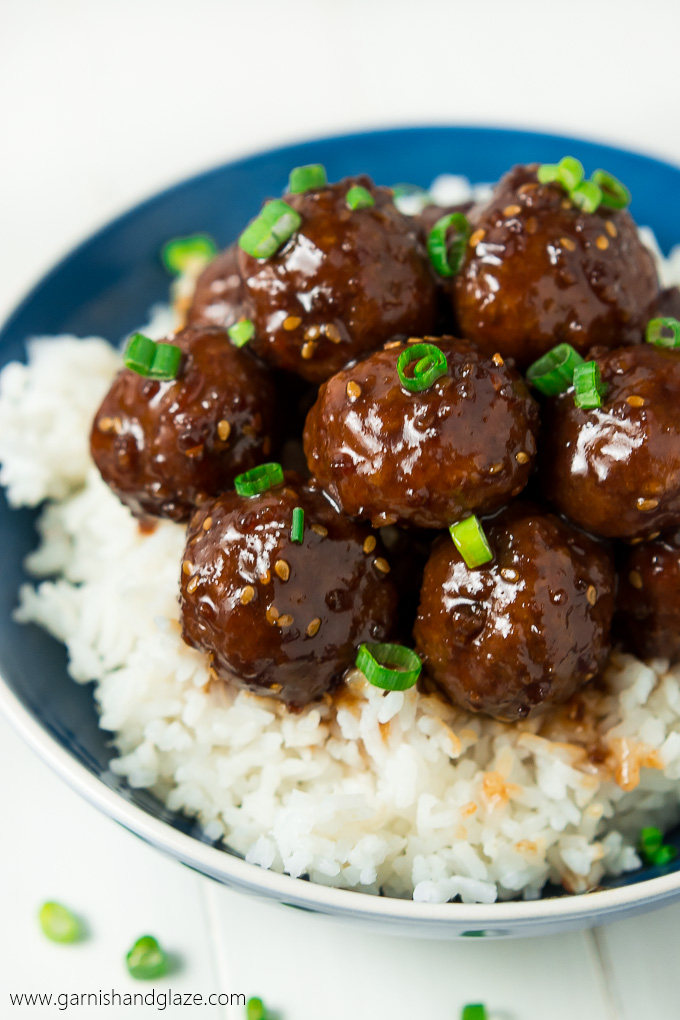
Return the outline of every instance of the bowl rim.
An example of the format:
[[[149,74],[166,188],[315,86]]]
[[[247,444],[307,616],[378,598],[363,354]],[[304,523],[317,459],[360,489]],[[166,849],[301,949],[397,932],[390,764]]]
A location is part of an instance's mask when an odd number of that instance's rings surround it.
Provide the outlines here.
[[[629,908],[659,906],[680,893],[680,870],[616,887],[585,893],[527,900],[497,901],[491,904],[465,903],[427,903],[323,885],[263,868],[183,832],[122,796],[81,763],[37,720],[0,673],[0,712],[38,756],[66,783],[92,805],[158,849],[226,885],[306,909],[359,918],[387,920],[415,925],[491,928],[508,923],[527,925],[542,921],[573,921],[595,915],[608,915]],[[1,324],[0,340],[38,296],[41,289],[74,258],[118,228],[134,220],[143,211],[204,180],[229,169],[246,168],[253,160],[278,158],[293,152],[301,156],[324,143],[352,144],[369,138],[437,131],[468,132],[471,136],[487,134],[521,135],[526,139],[609,151],[680,173],[679,167],[663,159],[626,148],[570,136],[507,126],[433,123],[370,129],[340,134],[328,134],[255,151],[194,174],[149,195],[93,231],[65,253],[28,290]]]

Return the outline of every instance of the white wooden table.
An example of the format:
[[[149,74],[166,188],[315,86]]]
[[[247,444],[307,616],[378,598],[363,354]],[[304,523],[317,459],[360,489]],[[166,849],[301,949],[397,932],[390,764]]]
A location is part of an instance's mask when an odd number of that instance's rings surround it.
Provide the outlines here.
[[[574,0],[567,7],[530,0],[419,0],[287,0],[98,0],[26,0],[0,6],[0,316],[38,275],[82,236],[136,200],[179,177],[257,147],[314,134],[393,123],[460,121],[530,126],[607,140],[679,160],[677,48],[680,8],[674,0],[646,0],[645,5]],[[457,1019],[462,1003],[483,1000],[498,1020],[632,1020],[679,1017],[680,906],[593,932],[529,941],[447,943],[400,940],[363,934],[335,922],[236,895],[167,860],[82,802],[43,766],[0,719],[0,781],[4,820],[0,832],[0,1018],[70,1015],[57,1007],[10,1007],[7,993],[141,991],[125,972],[123,956],[136,937],[150,931],[177,957],[177,967],[166,983],[179,992],[260,995],[287,1020]],[[91,937],[75,947],[54,946],[39,933],[35,915],[40,902],[61,899],[88,920]],[[75,1017],[241,1017],[239,1007],[108,1007],[68,1007]]]

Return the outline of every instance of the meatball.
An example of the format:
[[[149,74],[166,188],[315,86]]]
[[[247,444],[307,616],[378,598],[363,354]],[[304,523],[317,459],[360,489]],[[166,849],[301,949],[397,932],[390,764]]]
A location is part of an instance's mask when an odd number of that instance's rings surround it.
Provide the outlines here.
[[[238,300],[224,305],[228,318],[236,319],[242,313],[254,323],[256,332],[250,346],[259,356],[312,382],[321,382],[354,358],[377,347],[396,334],[408,335],[432,331],[436,314],[436,287],[417,225],[396,210],[389,189],[375,187],[368,177],[361,176],[305,193],[286,196],[286,200],[302,217],[302,225],[278,253],[266,259],[256,259],[238,248],[238,263],[243,289],[232,288]],[[199,287],[190,316],[192,321],[217,312],[212,293],[217,281],[206,272],[211,288]],[[375,204],[368,208],[349,209],[346,201],[347,191],[356,185],[368,189]]]
[[[452,299],[462,334],[478,342],[485,351],[514,357],[523,368],[560,342],[568,342],[582,353],[597,345],[611,347],[640,341],[659,288],[653,258],[639,238],[630,214],[601,207],[594,213],[584,213],[571,203],[565,191],[557,184],[539,185],[535,165],[515,167],[501,179],[489,202],[472,216],[472,233],[463,266],[452,282]]]
[[[184,641],[209,653],[218,678],[258,694],[275,697],[296,710],[322,696],[338,682],[346,668],[353,665],[360,642],[381,641],[392,635],[396,620],[397,597],[382,546],[370,529],[356,524],[339,514],[321,493],[288,476],[285,484],[248,499],[230,491],[201,506],[189,525],[181,579],[181,610]],[[293,510],[298,506],[305,512],[303,542],[291,541]]]
[[[637,538],[680,524],[680,353],[647,344],[605,352],[596,359],[607,387],[601,408],[590,410],[576,408],[572,389],[545,403],[540,474],[544,493],[560,511],[583,528],[602,537]]]
[[[427,528],[443,528],[468,512],[486,512],[499,508],[522,490],[529,479],[536,451],[537,408],[520,375],[499,357],[487,358],[468,340],[426,338],[444,353],[448,370],[427,389],[410,393],[400,382],[396,362],[408,345],[394,342],[355,365],[333,376],[324,384],[305,424],[304,443],[309,469],[344,512],[355,517],[370,518],[375,526],[399,522]]]
[[[208,326],[187,328],[164,342],[178,345],[184,352],[176,380],[154,381],[125,368],[117,375],[96,414],[91,433],[91,454],[105,482],[137,516],[155,515],[179,521],[187,520],[200,500],[229,488],[235,476],[259,463],[270,453],[275,393],[266,368],[257,364],[249,355],[232,346],[222,328]]]
[[[216,256],[206,267],[197,279],[194,294],[187,316],[187,324],[202,323],[212,323],[227,329],[241,318],[247,318],[244,309],[244,290],[238,266],[238,247],[234,244]]]
[[[431,677],[444,695],[461,707],[511,722],[565,701],[604,667],[608,655],[615,577],[610,555],[602,546],[558,518],[532,506],[518,504],[483,525],[496,558],[482,568],[468,568],[448,535],[438,538],[426,567],[417,619],[414,630],[416,646]]]
[[[624,643],[643,658],[659,657],[674,660],[680,659],[680,535],[673,533],[650,542],[636,545],[628,550],[621,564],[617,605]]]

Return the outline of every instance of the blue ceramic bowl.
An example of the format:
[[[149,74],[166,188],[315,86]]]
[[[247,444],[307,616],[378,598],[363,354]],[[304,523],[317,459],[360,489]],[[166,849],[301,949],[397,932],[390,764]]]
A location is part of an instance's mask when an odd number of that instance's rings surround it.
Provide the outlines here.
[[[462,173],[475,182],[494,181],[515,162],[553,162],[568,153],[581,159],[588,172],[602,166],[627,183],[634,197],[632,212],[639,223],[652,225],[664,252],[680,239],[680,207],[669,199],[680,192],[680,170],[648,157],[582,141],[529,132],[483,128],[425,127],[382,131],[324,139],[273,150],[220,167],[178,185],[141,204],[87,240],[46,276],[21,304],[0,333],[0,364],[25,357],[24,339],[37,334],[101,335],[116,343],[143,320],[151,304],[167,299],[168,279],[158,260],[159,247],[170,237],[205,230],[226,246],[258,208],[264,196],[281,194],[292,166],[318,161],[326,165],[330,180],[364,171],[384,185],[406,180],[426,186],[440,172]],[[167,810],[145,791],[132,791],[110,772],[107,734],[98,728],[91,690],[68,679],[64,649],[38,628],[19,627],[10,620],[19,585],[25,578],[21,561],[36,542],[35,513],[11,511],[0,494],[0,532],[4,557],[0,604],[0,707],[34,748],[66,780],[95,805],[152,844],[186,864],[230,886],[308,910],[326,913],[398,934],[446,938],[484,934],[491,936],[525,935],[583,927],[664,904],[680,896],[680,863],[661,871],[642,870],[597,892],[579,896],[546,895],[539,901],[488,905],[422,904],[333,889],[265,871],[209,843],[193,821]]]

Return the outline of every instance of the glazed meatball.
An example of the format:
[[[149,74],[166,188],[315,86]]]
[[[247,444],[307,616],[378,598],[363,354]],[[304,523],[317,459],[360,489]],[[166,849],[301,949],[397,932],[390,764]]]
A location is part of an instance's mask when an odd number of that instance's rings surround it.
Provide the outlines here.
[[[611,347],[640,341],[657,294],[658,284],[653,258],[641,242],[630,214],[601,207],[594,213],[584,213],[571,203],[565,191],[556,184],[540,185],[536,177],[537,165],[517,166],[502,178],[489,202],[471,218],[472,232],[464,264],[452,283],[452,298],[462,334],[476,341],[485,351],[514,357],[518,365],[523,368],[560,342],[568,342],[582,353],[597,345]]]
[[[354,663],[360,642],[381,641],[392,634],[396,619],[397,598],[382,545],[370,529],[355,524],[336,511],[323,495],[288,476],[284,485],[248,499],[230,491],[202,506],[193,517],[188,532],[181,577],[181,609],[184,640],[209,653],[218,678],[261,695],[273,696],[297,710],[330,690]],[[304,510],[304,533],[302,543],[291,541],[293,510],[298,506]]]
[[[202,323],[209,323],[228,328],[241,318],[247,318],[244,309],[244,289],[238,266],[238,248],[234,244],[216,256],[206,267],[197,279],[194,293],[187,317],[187,324]]]
[[[354,358],[377,347],[396,334],[409,335],[432,331],[436,313],[436,287],[417,225],[396,210],[389,189],[375,187],[369,177],[361,176],[302,194],[288,195],[284,198],[303,218],[299,229],[278,253],[266,259],[256,259],[238,248],[238,264],[243,286],[243,306],[236,315],[233,304],[225,304],[229,317],[243,314],[255,324],[255,334],[250,346],[262,358],[316,383],[324,380]],[[209,276],[211,290],[199,289],[190,315],[193,321],[216,311],[211,292],[217,281]],[[349,209],[346,200],[348,190],[356,185],[368,189],[375,203],[371,208]]]
[[[438,538],[426,567],[417,621],[414,630],[416,645],[428,672],[442,693],[457,705],[511,722],[565,701],[604,667],[609,650],[610,623],[613,611],[615,574],[610,556],[600,545],[558,518],[533,507],[518,504],[484,525],[495,559],[481,568],[468,568],[448,535]]]
[[[644,544],[639,544],[629,549],[621,563],[617,604],[619,613],[620,630],[625,644],[643,658],[661,657],[676,661],[680,658],[680,535],[674,533]]]
[[[573,389],[545,402],[540,472],[544,492],[560,511],[583,528],[597,535],[630,539],[680,525],[680,353],[646,344],[603,353],[596,359],[607,387],[601,408],[586,410],[575,406]]]
[[[448,370],[427,389],[412,393],[401,384],[396,363],[408,344],[389,342],[386,348],[332,377],[324,384],[305,424],[304,443],[309,469],[344,512],[352,516],[371,519],[374,526],[399,522],[427,528],[443,528],[469,512],[487,512],[498,508],[521,491],[529,479],[536,451],[537,408],[519,374],[499,357],[487,358],[468,340],[426,338],[444,353]]]
[[[155,515],[181,521],[188,519],[197,503],[228,488],[236,475],[260,463],[270,451],[275,394],[268,371],[247,354],[233,347],[221,328],[206,326],[187,328],[164,342],[180,346],[183,356],[176,380],[162,381],[147,378],[125,368],[117,375],[95,416],[91,434],[91,454],[104,480],[136,516]]]

